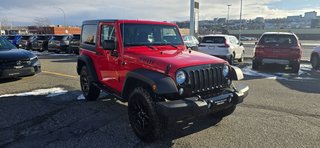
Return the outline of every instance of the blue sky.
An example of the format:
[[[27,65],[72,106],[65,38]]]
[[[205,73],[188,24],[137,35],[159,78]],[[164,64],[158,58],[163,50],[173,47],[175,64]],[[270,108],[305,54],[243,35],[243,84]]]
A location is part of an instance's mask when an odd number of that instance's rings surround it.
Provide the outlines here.
[[[273,9],[277,9],[292,10],[308,8],[316,7],[320,7],[320,0],[279,0],[281,1],[270,2],[272,3],[268,4],[269,8]]]
[[[111,18],[122,19],[138,19],[162,21],[184,21],[189,20],[189,0],[0,0],[0,21],[5,20],[6,24],[23,25],[33,25],[35,17],[48,18],[51,24],[63,24],[63,14],[59,8],[63,9],[66,14],[67,25],[80,25],[83,20],[104,18],[105,19]],[[305,12],[312,11],[317,11],[320,16],[320,0],[243,0],[243,18],[249,19],[253,19],[257,17],[274,18],[283,18],[289,15],[304,15]],[[219,17],[224,19],[227,15],[227,5],[231,3],[230,12],[230,19],[239,19],[240,5],[240,0],[200,0],[200,20],[208,20]]]

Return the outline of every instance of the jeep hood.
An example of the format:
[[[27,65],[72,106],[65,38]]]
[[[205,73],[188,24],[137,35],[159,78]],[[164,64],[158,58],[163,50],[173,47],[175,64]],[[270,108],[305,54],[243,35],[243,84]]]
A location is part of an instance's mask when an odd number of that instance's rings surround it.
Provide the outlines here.
[[[202,53],[194,51],[189,52],[188,50],[183,50],[184,47],[180,46],[179,49],[171,48],[158,48],[157,50],[153,50],[147,47],[145,48],[141,48],[140,46],[139,50],[128,50],[128,55],[130,55],[134,57],[134,59],[137,59],[140,64],[147,65],[157,69],[165,70],[168,65],[172,66],[171,67],[170,71],[174,71],[181,68],[199,65],[209,64],[213,64],[226,63],[226,61],[216,57]]]

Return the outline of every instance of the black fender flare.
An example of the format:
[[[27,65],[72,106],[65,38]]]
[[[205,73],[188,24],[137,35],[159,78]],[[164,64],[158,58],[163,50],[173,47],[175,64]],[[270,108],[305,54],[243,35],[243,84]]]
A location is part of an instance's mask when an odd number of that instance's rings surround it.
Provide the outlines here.
[[[131,71],[127,73],[124,83],[122,91],[122,96],[128,95],[127,88],[131,86],[126,86],[129,79],[132,78],[140,81],[145,83],[150,86],[153,87],[155,86],[155,89],[152,91],[156,94],[160,95],[165,94],[169,94],[178,93],[178,90],[176,85],[173,79],[170,77],[166,75],[159,72],[143,69],[136,69],[138,70]]]
[[[82,66],[86,65],[85,66],[87,67],[88,71],[94,82],[98,82],[99,81],[94,65],[90,57],[89,57],[85,55],[81,55],[78,57],[77,64],[77,73],[80,75],[81,70]]]

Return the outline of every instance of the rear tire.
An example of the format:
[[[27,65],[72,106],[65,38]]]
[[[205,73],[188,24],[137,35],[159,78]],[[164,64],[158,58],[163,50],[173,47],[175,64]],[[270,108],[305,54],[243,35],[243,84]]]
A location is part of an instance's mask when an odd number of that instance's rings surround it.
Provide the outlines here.
[[[296,63],[298,64],[294,64],[292,67],[292,73],[299,73],[300,67],[300,63]]]
[[[93,85],[92,75],[91,77],[90,74],[87,69],[86,66],[83,66],[81,70],[80,77],[80,83],[83,94],[86,100],[89,101],[97,100],[100,94],[100,89]]]
[[[313,54],[310,61],[313,68],[313,69],[318,70],[320,67],[320,57],[318,55],[314,54],[314,56]]]
[[[231,55],[229,59],[228,60],[230,61],[228,61],[230,65],[234,65],[234,55]]]
[[[252,69],[254,70],[258,70],[259,69],[259,65],[256,60],[253,60],[252,63]]]
[[[156,111],[155,102],[151,101],[153,100],[149,91],[141,87],[139,87],[134,89],[130,95],[128,105],[128,111],[129,121],[132,128],[134,132],[142,141],[147,142],[152,142],[156,140],[161,138],[163,136],[166,126],[166,122],[162,119],[160,117]]]
[[[239,60],[238,58],[238,62],[243,62],[244,60],[244,53],[243,51]]]

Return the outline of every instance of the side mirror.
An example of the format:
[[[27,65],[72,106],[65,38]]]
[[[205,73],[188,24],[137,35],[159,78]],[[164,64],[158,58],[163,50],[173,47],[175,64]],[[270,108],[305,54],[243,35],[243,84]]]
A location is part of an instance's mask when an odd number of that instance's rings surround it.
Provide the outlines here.
[[[256,46],[258,42],[255,42],[255,44]]]
[[[116,42],[113,40],[105,40],[102,42],[102,46],[104,50],[115,50],[116,48]]]
[[[240,46],[243,46],[244,45],[241,41],[240,44]]]

